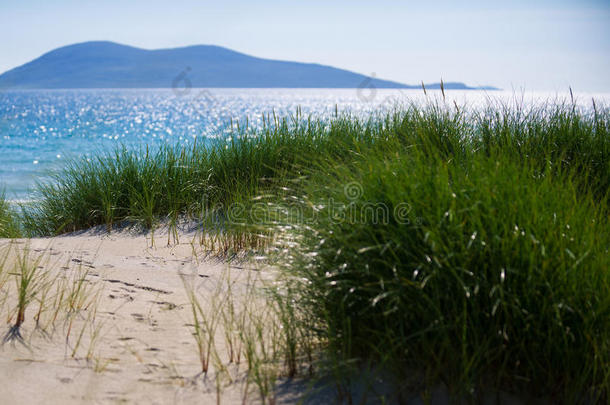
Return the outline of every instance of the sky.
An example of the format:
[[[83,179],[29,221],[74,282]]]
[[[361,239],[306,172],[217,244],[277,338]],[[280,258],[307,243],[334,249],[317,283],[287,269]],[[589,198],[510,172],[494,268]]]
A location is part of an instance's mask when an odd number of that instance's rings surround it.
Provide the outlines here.
[[[0,0],[0,73],[16,67],[60,46],[93,40],[107,40],[149,49],[166,48],[200,44],[220,45],[251,55],[273,59],[320,63],[409,84],[440,81],[461,81],[471,85],[493,85],[508,90],[566,91],[569,85],[576,91],[610,92],[610,0],[451,1],[277,0],[258,1],[238,0],[209,1],[205,0],[109,0],[99,1],[77,0]]]

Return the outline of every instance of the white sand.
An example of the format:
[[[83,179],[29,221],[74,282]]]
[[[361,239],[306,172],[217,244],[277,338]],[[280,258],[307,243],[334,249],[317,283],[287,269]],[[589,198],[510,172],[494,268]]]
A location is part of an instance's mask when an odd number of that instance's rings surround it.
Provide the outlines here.
[[[191,244],[195,235],[182,235],[180,243],[167,247],[167,236],[157,235],[154,248],[150,248],[150,235],[134,235],[127,232],[107,235],[91,231],[84,234],[17,242],[21,248],[27,245],[36,253],[47,251],[42,266],[72,272],[87,268],[92,285],[102,288],[95,321],[101,328],[100,336],[92,345],[94,354],[90,360],[84,359],[92,338],[85,336],[76,357],[70,356],[78,334],[74,331],[67,345],[65,341],[65,326],[47,338],[33,331],[33,310],[29,310],[22,331],[28,347],[18,342],[5,343],[0,349],[0,402],[5,404],[80,403],[217,403],[216,384],[197,375],[201,370],[196,343],[192,335],[193,318],[183,279],[190,280],[201,296],[230,271],[237,287],[251,279],[271,274],[255,268],[252,264],[236,265],[212,258],[203,258],[198,243]],[[222,389],[221,403],[244,403],[244,360],[239,367],[230,366],[231,374],[238,379]],[[228,363],[224,338],[215,340],[216,348],[223,362]],[[250,387],[245,403],[257,402],[259,397],[254,387]],[[4,335],[11,325],[5,324],[0,331]],[[0,239],[0,248],[11,242]],[[193,256],[194,248],[199,255]]]

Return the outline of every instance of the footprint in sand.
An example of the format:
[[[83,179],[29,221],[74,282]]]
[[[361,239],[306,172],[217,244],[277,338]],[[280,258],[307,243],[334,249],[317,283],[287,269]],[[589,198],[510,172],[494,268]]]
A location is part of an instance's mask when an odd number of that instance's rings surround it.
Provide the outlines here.
[[[173,310],[178,307],[177,306],[177,305],[171,302],[163,301],[149,301],[151,302],[158,305],[162,306],[161,310]]]
[[[136,313],[132,313],[131,315],[136,321],[143,322],[145,321],[145,317],[141,314]]]

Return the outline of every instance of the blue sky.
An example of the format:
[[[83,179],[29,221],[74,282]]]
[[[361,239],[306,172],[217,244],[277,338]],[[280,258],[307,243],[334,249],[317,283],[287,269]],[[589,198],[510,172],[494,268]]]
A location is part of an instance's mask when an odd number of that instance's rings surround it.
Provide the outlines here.
[[[388,1],[339,0],[331,1],[272,0],[259,2],[240,0],[217,1],[195,0],[158,1],[122,0],[89,1],[79,0],[3,0],[0,4],[0,67],[2,72],[31,60],[56,47],[91,40],[109,40],[150,49],[199,44],[216,44],[257,56],[277,59],[321,63],[411,84],[435,81],[462,81],[474,85],[491,84],[507,89],[563,91],[570,85],[577,91],[610,91],[610,0],[552,1]]]

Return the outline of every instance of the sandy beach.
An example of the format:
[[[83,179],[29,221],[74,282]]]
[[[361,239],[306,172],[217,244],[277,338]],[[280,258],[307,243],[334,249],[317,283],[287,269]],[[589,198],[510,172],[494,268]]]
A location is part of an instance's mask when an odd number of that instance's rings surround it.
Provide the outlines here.
[[[152,248],[150,235],[123,232],[110,234],[91,231],[83,233],[50,239],[0,240],[2,249],[12,244],[12,260],[18,250],[29,249],[31,257],[41,257],[39,271],[86,274],[89,295],[98,297],[95,303],[74,318],[70,335],[67,339],[66,321],[57,323],[51,332],[38,332],[33,320],[37,305],[33,302],[26,312],[26,320],[21,330],[25,343],[17,341],[7,342],[0,348],[0,373],[3,383],[0,387],[0,396],[4,403],[149,403],[256,403],[261,399],[252,386],[246,388],[244,358],[239,365],[229,363],[226,339],[216,338],[213,344],[219,361],[227,366],[220,378],[212,367],[206,378],[202,377],[197,345],[193,335],[193,314],[185,283],[202,299],[201,306],[212,308],[218,304],[219,294],[218,286],[230,279],[238,301],[241,291],[263,279],[272,277],[272,271],[259,268],[252,263],[232,263],[212,257],[205,257],[194,241],[195,234],[181,234],[180,242],[168,246],[161,236]],[[3,307],[3,316],[12,310],[8,304]],[[7,323],[2,330],[3,335],[10,328]]]

